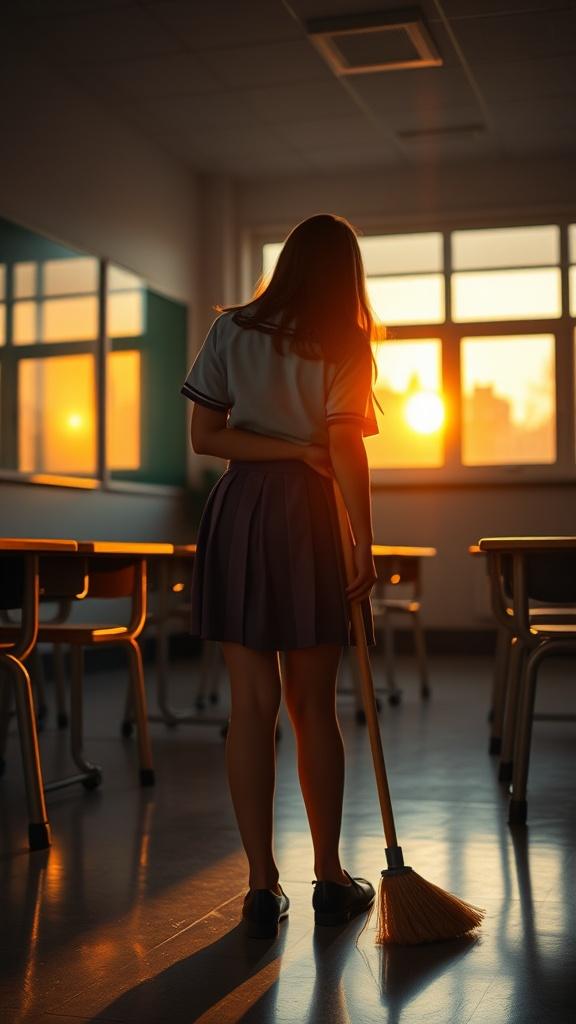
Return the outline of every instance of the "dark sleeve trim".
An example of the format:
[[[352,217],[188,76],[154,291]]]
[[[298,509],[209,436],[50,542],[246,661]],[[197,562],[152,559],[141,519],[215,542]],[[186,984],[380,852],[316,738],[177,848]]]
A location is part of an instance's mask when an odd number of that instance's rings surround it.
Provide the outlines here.
[[[331,422],[344,421],[352,421],[365,423],[366,422],[371,422],[368,418],[363,415],[356,413],[334,413],[326,416],[326,420]]]
[[[223,403],[204,394],[186,381],[180,389],[182,394],[186,397],[199,404],[217,411],[226,411],[231,407],[229,403]]]

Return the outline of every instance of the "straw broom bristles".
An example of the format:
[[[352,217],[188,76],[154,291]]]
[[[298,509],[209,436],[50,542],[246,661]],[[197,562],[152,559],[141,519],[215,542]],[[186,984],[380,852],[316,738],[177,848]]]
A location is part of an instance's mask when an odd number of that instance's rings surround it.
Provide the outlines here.
[[[427,881],[410,867],[382,871],[376,903],[377,914],[376,931],[376,944],[412,945],[459,938],[476,929],[481,923],[485,915],[484,910],[471,904]]]

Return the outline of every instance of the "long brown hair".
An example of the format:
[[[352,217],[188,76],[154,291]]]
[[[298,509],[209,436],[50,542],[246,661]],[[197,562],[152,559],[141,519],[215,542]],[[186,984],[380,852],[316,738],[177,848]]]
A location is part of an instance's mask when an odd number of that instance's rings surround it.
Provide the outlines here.
[[[282,353],[282,339],[288,336],[291,349],[306,358],[322,358],[330,362],[338,362],[362,347],[369,346],[377,373],[377,364],[371,349],[371,343],[378,333],[367,296],[362,258],[355,231],[345,218],[330,214],[319,214],[303,220],[287,236],[270,279],[260,278],[251,301],[242,305],[215,308],[220,312],[234,312],[233,320],[239,326],[259,330],[271,336],[277,352]]]

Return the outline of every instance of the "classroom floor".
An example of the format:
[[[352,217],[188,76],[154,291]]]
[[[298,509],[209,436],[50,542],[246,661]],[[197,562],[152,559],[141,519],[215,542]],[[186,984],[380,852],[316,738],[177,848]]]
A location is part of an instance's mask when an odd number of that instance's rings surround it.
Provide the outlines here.
[[[432,658],[433,700],[421,705],[411,659],[398,661],[403,703],[392,709],[384,700],[381,715],[399,834],[408,862],[427,878],[487,908],[487,918],[478,939],[416,948],[379,948],[374,945],[374,922],[360,936],[363,918],[341,929],[314,929],[311,904],[312,852],[296,776],[292,735],[286,721],[278,748],[277,833],[281,880],[292,901],[290,917],[275,942],[246,939],[237,924],[245,888],[245,865],[225,784],[223,741],[216,726],[151,727],[158,780],[154,791],[138,788],[134,740],[120,740],[117,725],[123,699],[124,678],[119,671],[88,677],[85,716],[88,754],[104,766],[104,785],[92,793],[75,786],[47,796],[54,841],[50,851],[30,854],[25,845],[26,817],[17,743],[12,726],[6,774],[0,784],[0,825],[4,842],[0,865],[0,1018],[4,1023],[72,1024],[89,1020],[161,1024],[231,1024],[240,1020],[252,1024],[467,1024],[564,1024],[576,1018],[576,997],[573,968],[576,961],[576,788],[574,784],[574,723],[536,723],[529,789],[529,827],[511,832],[506,823],[506,797],[496,780],[497,764],[487,756],[487,710],[491,670],[490,658]],[[342,853],[346,869],[377,882],[385,857],[365,729],[355,723],[352,698],[340,697],[341,719],[348,759]],[[573,664],[555,659],[543,668],[538,707],[574,710]],[[41,737],[46,779],[63,775],[67,768],[66,737],[54,728],[52,715]],[[174,673],[174,694],[181,701],[189,691],[191,669],[180,663]]]

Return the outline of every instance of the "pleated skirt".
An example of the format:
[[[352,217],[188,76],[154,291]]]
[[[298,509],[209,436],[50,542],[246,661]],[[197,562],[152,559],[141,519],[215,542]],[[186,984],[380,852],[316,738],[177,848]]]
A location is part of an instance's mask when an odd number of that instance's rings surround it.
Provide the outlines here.
[[[256,649],[282,651],[333,643],[349,646],[355,643],[345,591],[345,572],[332,479],[321,475],[299,459],[257,461],[231,460],[206,500],[198,530],[196,555],[192,571],[191,634],[204,639],[234,642]],[[375,645],[372,610],[369,597],[361,604],[368,645]]]

